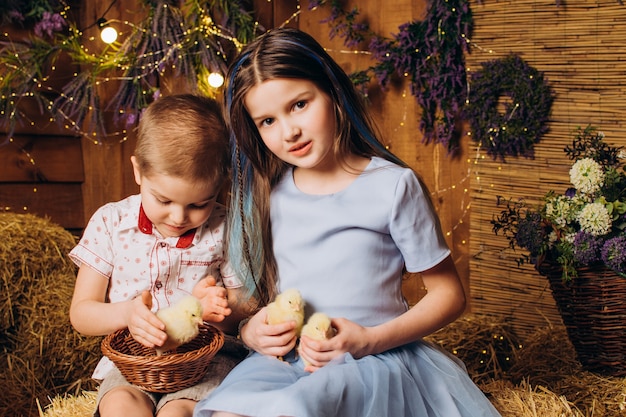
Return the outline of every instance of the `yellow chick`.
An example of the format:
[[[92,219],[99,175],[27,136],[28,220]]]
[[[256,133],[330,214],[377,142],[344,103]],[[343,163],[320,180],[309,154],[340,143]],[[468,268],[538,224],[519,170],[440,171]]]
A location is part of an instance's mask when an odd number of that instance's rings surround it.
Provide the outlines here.
[[[267,305],[267,320],[268,324],[276,324],[288,321],[296,321],[296,334],[299,336],[304,322],[304,309],[305,303],[300,293],[297,289],[289,289],[277,295],[274,301]]]
[[[335,334],[335,330],[332,326],[330,317],[323,313],[318,312],[311,315],[302,329],[301,334],[302,335],[318,340],[326,340],[332,338]],[[303,356],[303,361],[306,367],[310,364]]]
[[[203,323],[202,316],[202,307],[199,300],[193,296],[186,296],[174,304],[166,308],[161,309],[156,312],[156,316],[165,324],[165,331],[167,335],[167,339],[163,345],[155,348],[157,356],[160,356],[166,352],[174,350],[179,346],[192,340],[199,334],[199,325]]]

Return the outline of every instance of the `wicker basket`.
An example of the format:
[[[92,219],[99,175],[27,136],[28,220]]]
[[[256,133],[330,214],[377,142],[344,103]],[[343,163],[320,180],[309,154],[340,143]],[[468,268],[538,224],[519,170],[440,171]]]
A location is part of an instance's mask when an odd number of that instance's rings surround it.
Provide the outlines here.
[[[539,269],[540,273],[546,276],[549,280],[553,295],[570,339],[575,349],[579,361],[584,368],[596,373],[614,376],[626,376],[626,279],[605,267],[578,269],[578,278],[564,284],[559,266],[542,264]]]
[[[165,393],[177,391],[192,386],[198,382],[206,375],[212,359],[221,348],[224,342],[224,335],[220,330],[211,325],[205,323],[200,326],[200,332],[194,340],[177,348],[175,353],[160,356],[156,356],[154,349],[148,348],[135,341],[127,329],[119,330],[105,337],[102,342],[101,347],[103,354],[113,361],[123,375],[129,382],[150,392]]]

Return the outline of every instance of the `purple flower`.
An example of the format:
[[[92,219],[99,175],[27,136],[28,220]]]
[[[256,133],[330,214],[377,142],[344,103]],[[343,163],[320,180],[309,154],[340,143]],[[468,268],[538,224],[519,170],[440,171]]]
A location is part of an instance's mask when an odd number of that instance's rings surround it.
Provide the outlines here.
[[[596,262],[600,260],[600,251],[603,243],[602,239],[589,233],[581,231],[576,234],[573,244],[573,248],[574,260],[583,265],[588,265]]]
[[[565,196],[570,197],[568,198],[573,198],[576,194],[576,188],[573,187],[569,187],[565,192]]]
[[[36,35],[42,38],[46,35],[51,38],[53,37],[53,33],[61,31],[68,24],[61,15],[57,13],[52,13],[47,11],[44,12],[40,21],[35,25],[34,30]]]
[[[325,0],[311,0],[310,2],[309,0],[308,10],[313,10],[318,7],[321,6],[324,1]]]
[[[25,21],[25,19],[24,15],[17,10],[10,10],[8,14],[11,21],[21,23]]]
[[[126,113],[126,123],[125,123],[127,127],[130,126],[134,125],[137,120],[137,114],[133,112],[129,113]]]
[[[612,269],[617,272],[626,273],[626,236],[619,236],[607,240],[602,247],[601,254],[602,259],[608,268]]]

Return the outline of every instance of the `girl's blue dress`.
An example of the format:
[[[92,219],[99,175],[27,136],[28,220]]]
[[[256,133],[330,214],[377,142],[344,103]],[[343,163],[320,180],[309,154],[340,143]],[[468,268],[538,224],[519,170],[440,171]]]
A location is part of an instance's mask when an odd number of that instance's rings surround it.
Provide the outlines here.
[[[307,195],[296,188],[291,170],[274,189],[271,197],[272,231],[281,289],[298,288],[305,299],[307,317],[316,310],[332,317],[344,317],[364,326],[376,326],[404,313],[408,307],[402,295],[403,266],[410,272],[424,271],[438,264],[450,254],[429,199],[414,173],[379,158],[373,158],[366,170],[346,189],[330,195]],[[197,404],[194,417],[209,417],[216,409],[246,416],[269,417],[285,416],[300,417],[495,417],[500,415],[471,379],[460,361],[427,342],[417,341],[386,352],[357,359],[347,354],[313,373],[304,372],[301,360],[289,355],[284,361],[253,353],[237,366],[214,392]]]

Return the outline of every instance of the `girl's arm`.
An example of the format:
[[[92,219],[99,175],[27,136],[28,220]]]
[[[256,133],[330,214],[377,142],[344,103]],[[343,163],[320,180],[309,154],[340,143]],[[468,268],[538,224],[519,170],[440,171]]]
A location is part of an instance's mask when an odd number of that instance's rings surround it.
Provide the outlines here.
[[[137,341],[148,347],[152,347],[163,344],[167,337],[164,331],[164,326],[146,304],[150,299],[148,293],[145,301],[140,296],[128,301],[113,303],[105,302],[109,282],[108,278],[86,265],[82,265],[79,269],[70,308],[70,320],[74,328],[79,332],[86,335],[97,336],[106,335],[118,330],[128,327],[131,334]]]
[[[247,321],[244,325],[240,326],[240,336],[245,345],[249,348],[259,353],[271,356],[284,356],[292,350],[296,345],[297,340],[296,329],[296,323],[292,321],[271,325],[267,324],[267,314],[265,306]]]
[[[466,306],[465,292],[451,256],[449,256],[439,264],[421,274],[424,285],[427,290],[426,295],[416,304],[404,314],[387,323],[371,328],[369,345],[363,354],[379,353],[406,343],[420,339],[433,333],[460,317]]]
[[[390,321],[374,327],[364,327],[343,318],[336,318],[332,320],[333,325],[337,330],[336,336],[327,341],[317,341],[304,337],[301,348],[301,353],[315,365],[310,370],[322,366],[333,358],[345,352],[349,352],[356,358],[385,351],[422,338],[440,329],[460,316],[465,309],[466,301],[464,290],[451,256],[448,256],[445,260],[434,267],[422,273],[422,279],[427,290],[427,294],[414,306],[403,314]]]

